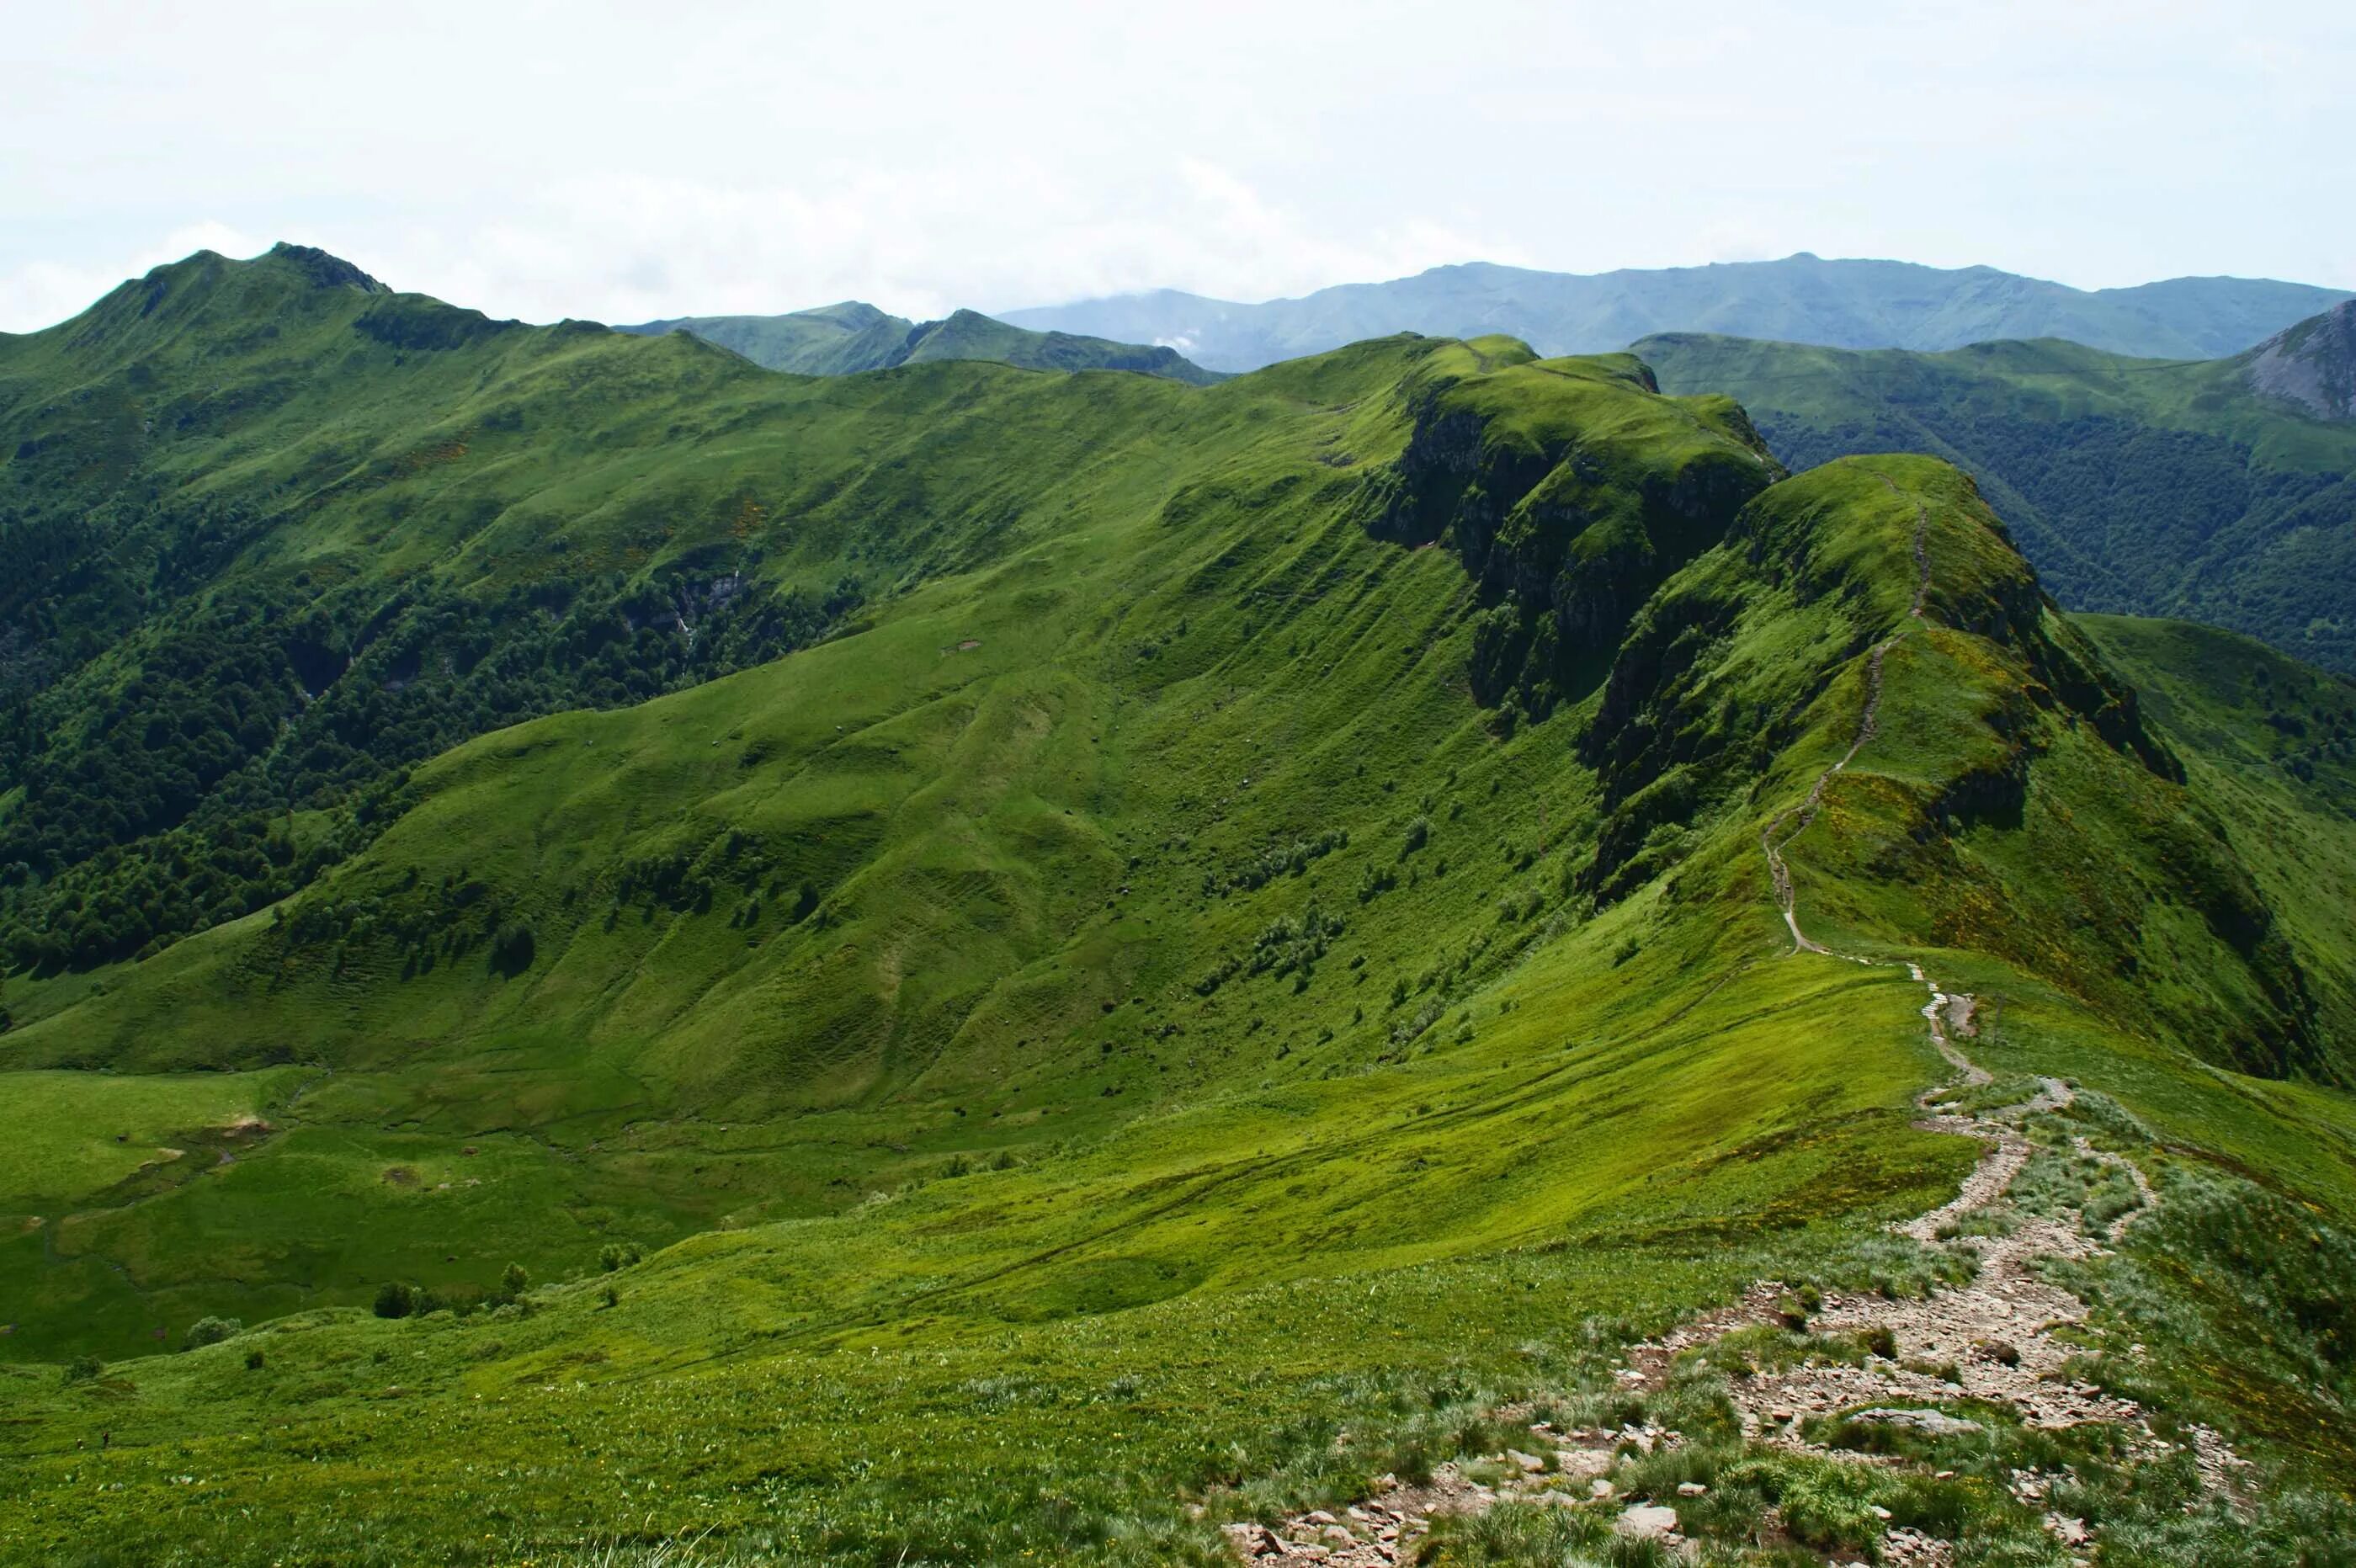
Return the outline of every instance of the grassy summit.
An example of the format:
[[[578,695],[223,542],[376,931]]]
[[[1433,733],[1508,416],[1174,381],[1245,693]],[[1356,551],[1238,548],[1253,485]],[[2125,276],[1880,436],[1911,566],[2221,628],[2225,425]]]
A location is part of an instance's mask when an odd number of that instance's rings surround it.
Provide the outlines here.
[[[2344,1292],[2219,1240],[2295,1213],[2327,1258],[2356,1207],[2345,763],[2319,738],[2349,720],[2340,683],[2199,628],[2062,615],[1965,478],[1929,458],[1851,458],[1787,479],[1729,400],[1663,397],[1633,358],[1541,359],[1513,340],[1382,339],[1206,388],[951,363],[823,382],[771,376],[681,339],[526,338],[562,373],[518,440],[276,515],[208,581],[262,581],[288,550],[350,563],[318,611],[359,669],[386,625],[337,528],[448,527],[470,494],[511,497],[419,567],[498,589],[628,515],[676,519],[616,592],[720,539],[750,593],[862,571],[862,592],[797,650],[629,702],[543,713],[315,803],[348,848],[286,897],[130,960],[11,976],[5,1182],[9,1552],[143,1561],[547,1561],[710,1531],[698,1553],[789,1561],[1221,1561],[1213,1515],[1324,1500],[1490,1442],[1495,1401],[1608,1380],[1619,1342],[1764,1276],[1904,1285],[1922,1264],[1879,1228],[1945,1201],[1976,1147],[1912,1125],[1941,1063],[1903,972],[1793,950],[1762,838],[1778,845],[1805,929],[1841,951],[1921,962],[1982,1006],[1975,1054],[1999,1075],[2062,1074],[2162,1178],[2222,1181],[2211,1221],[2134,1249],[2097,1330],[2207,1373],[2146,1391],[2155,1409],[2226,1427],[2285,1496],[2345,1460]],[[394,366],[366,358],[284,429],[410,431]],[[317,307],[315,351],[386,296],[338,283]],[[132,681],[162,606],[82,681]],[[205,1314],[244,1320],[224,1343],[159,1356]],[[388,1281],[456,1310],[373,1317]],[[15,410],[70,406],[71,380]]]

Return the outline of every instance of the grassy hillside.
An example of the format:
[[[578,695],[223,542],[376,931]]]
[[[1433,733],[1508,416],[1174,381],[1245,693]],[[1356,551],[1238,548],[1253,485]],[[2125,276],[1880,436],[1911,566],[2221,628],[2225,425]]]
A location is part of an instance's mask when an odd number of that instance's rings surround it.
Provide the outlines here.
[[[1402,329],[1453,337],[1508,333],[1550,354],[1605,352],[1657,333],[1710,333],[1853,348],[1946,349],[1971,343],[2052,336],[2126,355],[2209,358],[2234,353],[2347,297],[2345,292],[2264,280],[2192,277],[2092,293],[1984,267],[1947,270],[1879,260],[1826,260],[1804,253],[1775,261],[1578,275],[1478,263],[1437,267],[1410,278],[1328,288],[1301,298],[1243,304],[1164,290],[1003,313],[1015,325],[1173,345],[1198,364],[1236,372]]]
[[[2203,1063],[2269,1008],[2256,968],[2215,933],[2187,862],[2223,851],[2167,758],[2189,733],[2134,716],[2080,634],[2051,612],[1964,481],[1933,464],[1837,464],[1764,491],[1644,608],[1601,689],[1500,741],[1456,675],[1471,635],[1397,625],[1401,607],[1466,603],[1453,561],[1387,544],[1306,493],[1190,529],[1162,513],[1019,554],[977,579],[923,589],[877,629],[626,713],[549,720],[468,748],[421,776],[422,802],[366,854],[299,899],[282,933],[233,929],[16,1038],[21,1048],[116,1017],[174,1031],[171,979],[217,966],[182,1002],[220,992],[241,947],[296,979],[329,961],[302,912],[469,855],[495,886],[545,885],[544,955],[520,976],[552,1019],[586,955],[640,930],[615,1008],[656,975],[744,950],[743,907],[608,912],[556,884],[576,822],[496,844],[470,823],[597,810],[616,755],[699,816],[755,824],[773,795],[741,761],[778,723],[808,733],[780,782],[788,795],[926,756],[918,710],[854,721],[879,692],[921,693],[1018,632],[983,608],[1034,592],[1050,567],[1084,583],[1161,559],[1160,591],[1067,625],[1057,659],[960,673],[958,736],[816,928],[776,934],[783,969],[946,989],[977,929],[1020,944],[1023,878],[1076,884],[1035,948],[977,963],[979,1000],[924,1058],[849,1057],[804,986],[789,1028],[698,1089],[734,1096],[662,1129],[642,1104],[564,1150],[577,1174],[613,1144],[640,1181],[695,1139],[704,1185],[733,1184],[766,1144],[850,1181],[845,1201],[776,1223],[753,1210],[642,1264],[598,1275],[589,1230],[528,1274],[578,1278],[494,1309],[393,1320],[316,1311],[187,1355],[115,1363],[84,1382],[19,1373],[16,1543],[28,1555],[104,1533],[137,1556],[513,1559],[711,1531],[751,1557],[1218,1560],[1188,1497],[1322,1497],[1440,1445],[1486,1400],[1589,1378],[1617,1339],[1765,1272],[1841,1279],[1905,1265],[1868,1241],[1874,1221],[1934,1202],[1969,1160],[1967,1147],[1909,1127],[1911,1093],[1936,1075],[1901,977],[1787,947],[1758,839],[1855,730],[1868,656],[1907,620],[1916,529],[1932,567],[1929,622],[1884,653],[1881,734],[1787,850],[1812,929],[1919,954],[1970,982],[1996,1016],[1981,1049],[2002,1071],[2065,1072],[2112,1095],[2185,1158],[2253,1171],[2340,1223],[2356,1203],[2356,1143],[2338,1093]],[[291,1230],[323,1210],[358,1232],[419,1226],[497,1247],[496,1194],[528,1185],[512,1152],[397,1105],[399,1064],[367,1066],[353,1053],[265,1145],[148,1204],[209,1239]],[[716,1049],[691,1012],[534,1066],[529,1044],[436,1069],[443,1105],[580,1082],[601,1057],[690,1076]],[[925,657],[845,692],[816,669],[903,624]],[[1363,570],[1251,637],[1229,618],[1333,559]],[[386,1183],[331,1095],[367,1094],[415,1178]],[[2094,968],[2165,954],[2174,986],[2083,990]],[[410,983],[410,1016],[491,981],[454,963]],[[1208,654],[1155,670],[1136,639],[1155,630]],[[708,745],[709,708],[729,693],[744,733]],[[2313,843],[2346,865],[2347,827],[2315,815]],[[303,1172],[268,1200],[235,1189],[274,1168]],[[723,988],[736,1019],[767,1015],[762,987]],[[2077,930],[2106,897],[2147,918]],[[2317,1439],[2277,1431],[2291,1474]],[[1581,889],[1600,874],[1633,886],[1609,902]],[[777,1083],[739,1080],[797,1046]],[[773,674],[789,703],[746,700]],[[1978,782],[2020,773],[2017,802]],[[2083,863],[2075,887],[2034,873]],[[780,1118],[790,1093],[830,1102]]]
[[[1112,369],[1136,371],[1201,386],[1221,379],[1182,357],[1173,349],[1049,331],[1028,331],[966,309],[940,320],[917,324],[856,301],[844,304],[776,315],[701,316],[673,318],[620,328],[633,334],[685,333],[732,350],[766,368],[800,374],[841,375],[940,359],[982,359],[1042,370]]]
[[[969,1091],[1034,1136],[1073,1136],[1278,1051],[1304,1051],[1339,1020],[1232,1016],[1215,973],[1309,974],[1337,923],[1372,919],[1335,868],[1390,867],[1427,792],[1372,762],[1402,743],[1365,737],[1413,721],[1415,765],[1452,734],[1479,755],[1483,715],[1445,700],[1463,673],[1458,624],[1477,604],[1458,565],[1370,536],[1374,507],[1396,508],[1418,409],[1499,407],[1480,467],[1540,483],[1577,438],[1597,492],[1718,506],[1718,526],[1771,475],[1721,405],[1660,400],[1623,364],[1532,366],[1519,349],[1389,343],[1205,395],[1185,467],[1041,465],[1042,496],[1006,535],[1007,560],[912,594],[881,624],[787,660],[617,715],[569,715],[462,747],[387,800],[385,836],[315,887],[320,897],[219,928],[127,970],[26,977],[10,989],[16,1061],[173,1071],[300,1061],[334,1072],[309,1088],[300,1119],[361,1122],[353,1188],[400,1208],[452,1172],[384,1173],[456,1139],[517,1167],[463,1200],[489,1208],[467,1227],[553,1262],[634,1223],[662,1238],[743,1212],[809,1212],[856,1201],[873,1172],[916,1170],[919,1133],[962,1147],[955,1107]],[[362,1298],[390,1268],[485,1285],[503,1261],[498,1251],[444,1261],[435,1228],[366,1225],[321,1259],[289,1236],[271,1289]],[[95,1251],[145,1255],[148,1231],[221,1201],[268,1211],[284,1190],[262,1156],[101,1223],[130,1230]],[[1641,597],[1708,525],[1665,511],[1655,550],[1640,505],[1614,534],[1611,580]],[[156,1291],[194,1290],[218,1264],[189,1257],[137,1290],[112,1272],[66,1271],[58,1312],[96,1313],[86,1286],[113,1297],[126,1334]],[[1207,928],[1146,958],[1126,911],[1148,885]],[[1210,1020],[1116,1016],[1119,986],[1199,999]],[[575,1224],[535,1239],[519,1234],[571,1168],[582,1189]],[[1305,905],[1243,895],[1320,885],[1327,901],[1314,932],[1263,943]],[[1141,694],[1182,683],[1200,693],[1140,734]],[[1451,885],[1456,905],[1494,921],[1494,872]],[[1225,687],[1272,661],[1288,677],[1247,703]],[[1381,839],[1351,855],[1330,789]],[[775,1116],[830,1117],[824,1140],[777,1136]],[[1511,857],[1533,887],[1542,826]],[[1386,993],[1397,976],[1359,966],[1351,987]]]
[[[2063,342],[1990,343],[1943,354],[1869,353],[1675,335],[1645,340],[1637,348],[1673,391],[1720,391],[1740,400],[1782,460],[1800,467],[1847,453],[1904,450],[1935,454],[1973,473],[2056,595],[2075,609],[2194,619],[2247,633],[2328,668],[2356,673],[2356,631],[2349,608],[2356,585],[2356,424],[2328,419],[2252,383],[2253,355],[2189,363],[2126,359]]]
[[[472,735],[544,712],[638,701],[816,641],[925,573],[987,559],[1029,509],[1068,507],[1108,481],[1145,493],[1167,482],[1161,452],[1194,451],[1217,423],[1248,418],[1248,398],[1173,427],[1192,389],[1149,378],[1092,380],[933,368],[851,389],[771,375],[689,337],[634,338],[587,326],[522,328],[380,286],[332,258],[284,248],[249,264],[203,255],[123,286],[73,323],[0,344],[0,533],[23,569],[0,589],[8,629],[0,673],[0,943],[17,965],[86,970],[262,907],[368,839],[402,769]]]
[[[1947,1264],[1881,1227],[1946,1201],[1977,1146],[1918,1125],[1915,1095],[1945,1074],[1906,971],[1794,948],[1765,845],[1775,844],[1806,931],[1842,952],[1918,963],[1979,1002],[1975,1053],[2000,1080],[2068,1075],[2097,1134],[2202,1191],[2103,1261],[2086,1340],[2166,1423],[2207,1422],[2257,1459],[2263,1518],[2186,1517],[2157,1468],[2098,1524],[2200,1531],[2201,1552],[2340,1527],[2351,1408],[2345,1232],[2356,1212],[2347,877],[2356,867],[2339,683],[2236,642],[2253,673],[2229,676],[2200,631],[2063,616],[1966,477],[1924,457],[1847,459],[1786,479],[1728,400],[1663,397],[1633,358],[1542,359],[1511,339],[1376,341],[1207,388],[952,363],[817,382],[771,377],[686,341],[602,336],[600,352],[712,368],[708,422],[637,453],[539,426],[548,447],[615,456],[565,478],[570,531],[621,474],[653,497],[692,496],[706,464],[792,525],[762,570],[862,563],[877,583],[807,646],[632,704],[548,713],[444,750],[370,796],[365,836],[287,897],[131,961],[12,973],[1,1380],[0,1557],[105,1562],[1226,1562],[1218,1520],[1323,1502],[1508,1441],[1500,1400],[1572,1397],[1641,1422],[1611,1372],[1624,1342],[1763,1277],[1903,1295]],[[309,415],[340,424],[400,366],[372,368]],[[628,397],[608,368],[574,380],[611,429]],[[325,509],[262,534],[260,560],[347,516]],[[2031,1513],[2001,1558],[2061,1563]],[[2265,1227],[2296,1227],[2307,1251],[2234,1249]]]

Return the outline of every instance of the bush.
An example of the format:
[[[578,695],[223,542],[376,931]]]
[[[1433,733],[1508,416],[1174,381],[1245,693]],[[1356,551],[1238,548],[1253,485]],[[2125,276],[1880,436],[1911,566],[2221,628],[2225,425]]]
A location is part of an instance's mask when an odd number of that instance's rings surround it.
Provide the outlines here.
[[[602,1248],[599,1256],[599,1263],[602,1272],[612,1273],[638,1263],[641,1256],[639,1248],[633,1243],[609,1243]]]
[[[103,1365],[96,1357],[85,1354],[75,1358],[63,1371],[62,1382],[69,1385],[95,1381],[102,1374]]]
[[[245,1358],[245,1365],[248,1370],[254,1371],[262,1370],[265,1365],[265,1354],[258,1348],[248,1352]]]
[[[1391,1042],[1395,1047],[1409,1043],[1430,1029],[1443,1014],[1444,1008],[1440,998],[1435,997],[1428,998],[1412,1016],[1393,1026],[1390,1035]]]
[[[242,1326],[239,1319],[208,1316],[198,1320],[189,1327],[184,1337],[182,1349],[188,1350],[222,1342],[241,1331]]]
[[[519,1264],[511,1262],[502,1273],[499,1287],[493,1299],[502,1304],[512,1303],[524,1294],[529,1286],[529,1275]]]
[[[530,966],[536,954],[536,938],[531,927],[521,921],[509,921],[498,927],[493,940],[492,961],[494,967],[501,973],[510,976],[519,974]]]
[[[397,1282],[388,1282],[380,1287],[374,1303],[374,1314],[381,1318],[396,1319],[410,1317],[414,1306],[414,1294],[410,1286]]]

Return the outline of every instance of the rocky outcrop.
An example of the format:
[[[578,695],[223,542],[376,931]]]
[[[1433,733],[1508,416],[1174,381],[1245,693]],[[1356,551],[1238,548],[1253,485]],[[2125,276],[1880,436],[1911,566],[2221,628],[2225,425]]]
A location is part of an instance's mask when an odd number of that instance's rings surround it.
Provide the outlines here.
[[[1483,599],[1469,674],[1475,698],[1488,707],[1511,704],[1541,718],[1562,698],[1593,688],[1641,607],[1674,572],[1723,538],[1744,506],[1782,474],[1732,404],[1700,410],[1659,396],[1644,367],[1631,361],[1568,370],[1530,364],[1420,387],[1411,400],[1412,430],[1403,454],[1375,480],[1369,529],[1409,546],[1444,545],[1460,559]],[[1633,442],[1608,425],[1633,411],[1655,418],[1676,439]]]
[[[273,246],[268,256],[296,272],[316,287],[347,289],[365,293],[388,294],[393,291],[354,264],[320,249],[281,241]]]
[[[2337,421],[2356,420],[2356,300],[2352,300],[2285,330],[2249,352],[2244,372],[2247,384],[2257,393],[2295,404],[2319,418]]]

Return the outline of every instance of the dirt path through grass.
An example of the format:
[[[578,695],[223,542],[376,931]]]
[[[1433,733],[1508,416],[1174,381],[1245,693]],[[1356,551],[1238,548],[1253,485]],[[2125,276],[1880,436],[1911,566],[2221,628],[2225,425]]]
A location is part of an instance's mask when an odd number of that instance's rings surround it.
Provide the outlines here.
[[[1758,1283],[1738,1302],[1633,1349],[1615,1376],[1629,1395],[1660,1392],[1677,1365],[1740,1330],[1804,1326],[1823,1343],[1861,1352],[1804,1357],[1726,1381],[1745,1439],[1769,1447],[1869,1463],[1862,1445],[1827,1442],[1877,1425],[1935,1435],[1977,1430],[1981,1422],[1941,1407],[2007,1406],[2024,1425],[2053,1428],[2096,1421],[2118,1425],[2135,1459],[2158,1459],[2174,1451],[2135,1403],[2071,1378],[2066,1368],[2080,1348],[2061,1333],[2086,1318],[2085,1303],[2041,1276],[2040,1263],[2097,1255],[2158,1199],[2142,1171],[2122,1157],[2095,1150],[2082,1134],[2070,1140],[2079,1157],[2124,1167],[2140,1203],[2100,1227],[2073,1208],[2036,1214],[2008,1200],[2036,1150],[2024,1124],[2071,1105],[2072,1088],[2049,1077],[2011,1104],[1986,1105],[1993,1078],[1957,1042],[1976,1034],[1975,998],[1944,991],[1919,963],[1837,952],[1805,934],[1783,850],[1815,820],[1827,788],[1876,735],[1885,656],[1912,627],[1868,650],[1865,703],[1853,743],[1814,784],[1802,804],[1777,815],[1761,834],[1776,900],[1798,955],[1804,953],[1879,967],[1900,963],[1928,995],[1921,1011],[1929,1039],[1954,1076],[1918,1097],[1919,1128],[1979,1139],[1987,1147],[1954,1200],[1892,1229],[1917,1244],[1946,1253],[1962,1283],[1914,1299],[1873,1292],[1816,1296],[1772,1280]],[[1619,1498],[1606,1477],[1622,1455],[1677,1445],[1681,1435],[1654,1425],[1563,1429],[1531,1424],[1526,1446],[1480,1461],[1440,1466],[1426,1485],[1389,1485],[1344,1512],[1305,1511],[1272,1529],[1254,1524],[1227,1527],[1246,1560],[1323,1562],[1343,1568],[1382,1568],[1410,1561],[1436,1515],[1481,1513],[1506,1499],[1616,1509],[1621,1532],[1678,1541],[1676,1498]],[[2215,1435],[2197,1426],[2189,1434],[2202,1479],[2211,1491],[2230,1491],[2242,1463]],[[1891,1531],[1880,1543],[1884,1563],[1938,1564],[1953,1562],[1953,1543],[1907,1531]],[[1926,510],[1918,500],[1912,549],[1918,576],[1909,618],[1924,629],[1932,581]],[[2035,1509],[2059,1477],[2017,1470],[2010,1482],[2016,1499]],[[2045,1526],[2067,1548],[2088,1543],[2083,1521],[2047,1512]]]

